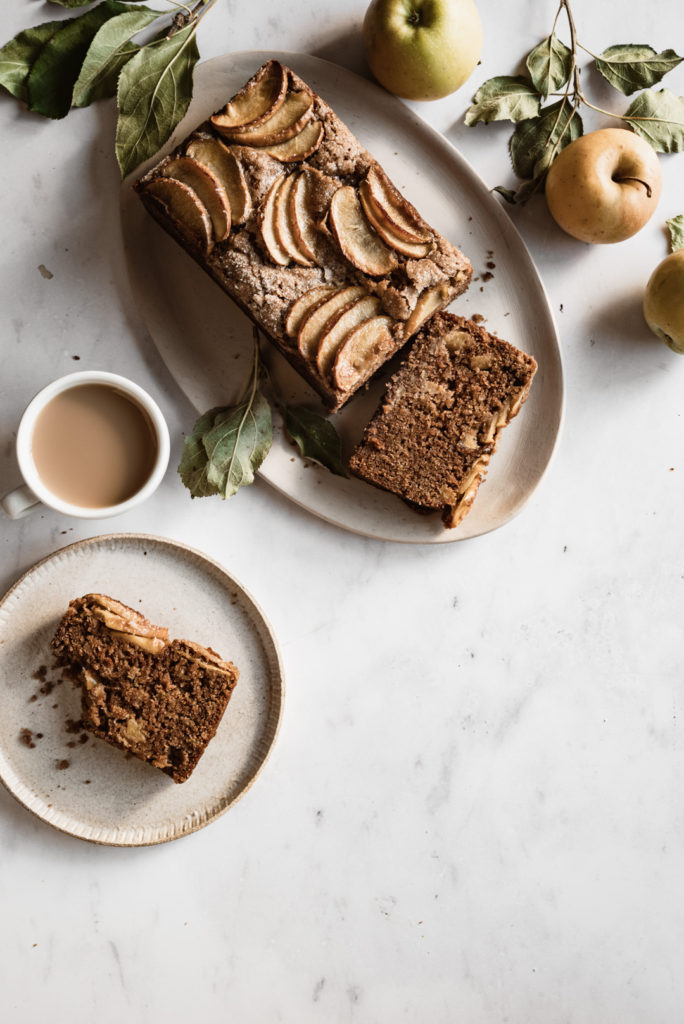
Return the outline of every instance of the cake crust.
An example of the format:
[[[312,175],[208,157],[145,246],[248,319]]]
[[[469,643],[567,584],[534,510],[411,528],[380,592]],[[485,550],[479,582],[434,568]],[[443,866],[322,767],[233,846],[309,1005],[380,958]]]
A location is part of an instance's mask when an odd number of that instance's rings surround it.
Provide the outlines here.
[[[382,401],[350,459],[350,469],[355,475],[377,487],[392,492],[420,512],[440,512],[446,528],[458,526],[472,506],[504,427],[516,416],[528,395],[537,364],[533,358],[469,320],[442,312],[431,319],[416,338],[404,363],[390,380]]]

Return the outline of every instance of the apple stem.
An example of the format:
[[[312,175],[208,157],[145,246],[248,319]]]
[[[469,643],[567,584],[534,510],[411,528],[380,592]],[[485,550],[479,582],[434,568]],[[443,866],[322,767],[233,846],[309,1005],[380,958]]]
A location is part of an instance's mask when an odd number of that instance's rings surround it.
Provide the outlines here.
[[[652,189],[648,182],[633,176],[619,176],[615,175],[611,179],[617,183],[630,182],[635,182],[644,186],[648,198],[652,198]]]

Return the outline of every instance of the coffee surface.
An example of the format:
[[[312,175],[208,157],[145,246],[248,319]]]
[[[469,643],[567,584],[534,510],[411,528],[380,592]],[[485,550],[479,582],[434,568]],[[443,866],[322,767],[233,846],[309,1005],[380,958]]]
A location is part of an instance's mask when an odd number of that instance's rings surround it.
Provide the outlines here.
[[[86,508],[103,508],[124,502],[138,492],[150,476],[157,456],[157,442],[153,427],[145,411],[124,393],[104,384],[83,384],[69,389],[55,396],[39,414],[33,433],[32,452],[35,467],[42,482],[54,495],[64,501]]]

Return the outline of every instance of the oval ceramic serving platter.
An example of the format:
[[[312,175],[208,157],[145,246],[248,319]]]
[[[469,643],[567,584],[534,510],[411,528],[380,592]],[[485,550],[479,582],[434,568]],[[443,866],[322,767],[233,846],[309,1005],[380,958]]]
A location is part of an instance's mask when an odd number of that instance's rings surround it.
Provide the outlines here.
[[[300,53],[253,51],[225,55],[202,64],[196,69],[194,97],[188,112],[162,153],[171,149],[201,121],[224,104],[267,59],[275,57],[292,68],[325,99],[387,171],[394,182],[432,225],[464,251],[474,265],[476,281],[449,308],[465,316],[482,315],[487,328],[536,357],[539,367],[529,399],[517,419],[504,431],[500,446],[471,512],[457,529],[445,530],[438,516],[419,516],[397,498],[356,480],[340,478],[293,455],[293,448],[277,422],[273,447],[259,473],[277,489],[314,514],[345,529],[374,538],[407,542],[443,543],[470,538],[500,527],[517,514],[539,483],[555,448],[563,411],[563,377],[557,331],[545,291],[527,249],[507,215],[474,170],[446,140],[397,99],[371,83],[332,63]],[[150,217],[131,188],[131,179],[122,188],[122,227],[131,284],[140,312],[167,366],[198,412],[231,402],[248,372],[253,342],[251,324],[228,297]],[[348,455],[380,401],[385,382],[398,363],[397,356],[378,378],[333,419]],[[302,403],[323,412],[314,393],[271,345],[264,343],[264,354],[277,385],[289,402]],[[136,172],[136,178],[159,159],[159,154]]]
[[[283,709],[284,679],[278,647],[269,625],[255,601],[225,569],[202,554],[180,543],[141,534],[119,534],[92,538],[64,547],[32,567],[0,601],[0,690],[0,780],[15,798],[40,819],[77,838],[117,846],[145,846],[179,838],[207,825],[239,800],[260,773],[276,739]],[[55,667],[49,643],[70,600],[89,592],[106,593],[141,611],[154,623],[168,627],[171,637],[188,638],[214,649],[238,666],[241,675],[217,731],[189,780],[178,785],[162,772],[78,729],[80,698],[78,688]]]

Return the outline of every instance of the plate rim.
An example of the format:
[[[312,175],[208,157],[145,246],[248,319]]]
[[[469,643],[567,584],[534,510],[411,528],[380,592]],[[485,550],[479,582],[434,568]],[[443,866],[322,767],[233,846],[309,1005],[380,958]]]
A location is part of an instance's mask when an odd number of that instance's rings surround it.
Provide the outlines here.
[[[286,680],[282,655],[276,635],[262,608],[248,589],[219,562],[199,549],[180,541],[154,534],[127,531],[118,533],[100,534],[72,542],[56,549],[33,564],[16,579],[0,599],[0,613],[18,588],[34,573],[57,556],[70,550],[88,547],[102,542],[137,541],[152,543],[189,553],[202,561],[207,562],[241,591],[259,615],[273,645],[278,684],[278,703],[277,718],[264,756],[247,781],[227,804],[204,819],[176,834],[145,840],[118,841],[113,839],[103,839],[79,834],[70,829],[50,820],[26,802],[10,785],[0,764],[0,784],[22,807],[43,823],[73,839],[111,848],[140,848],[160,845],[184,838],[204,828],[222,816],[240,801],[261,774],[271,755],[279,736],[283,718],[286,690]]]
[[[559,331],[549,294],[532,255],[517,226],[492,194],[492,190],[470,162],[444,134],[426,121],[420,114],[371,80],[336,62],[302,51],[278,49],[244,49],[217,55],[199,63],[198,68],[233,60],[250,58],[262,64],[269,59],[301,58],[343,73],[372,91],[376,91],[415,121],[420,131],[425,132],[432,143],[445,148],[451,160],[477,183],[497,222],[518,244],[537,286],[552,330],[553,348],[556,356],[559,396],[553,443],[545,464],[533,486],[512,512],[498,522],[474,534],[463,535],[459,529],[445,530],[430,537],[384,535],[381,527],[375,531],[354,525],[349,525],[315,508],[267,475],[267,469],[256,470],[258,477],[301,509],[330,525],[361,537],[382,542],[429,546],[455,543],[485,536],[507,525],[522,512],[546,476],[555,460],[563,432],[566,409],[565,371]],[[125,212],[124,196],[132,181],[152,167],[162,154],[178,145],[175,129],[166,143],[124,179],[121,186],[119,222],[122,248],[133,299],[137,309],[164,364],[195,411],[201,413],[167,363],[154,334],[147,326],[146,319],[138,304],[129,261],[126,255],[124,220]]]

